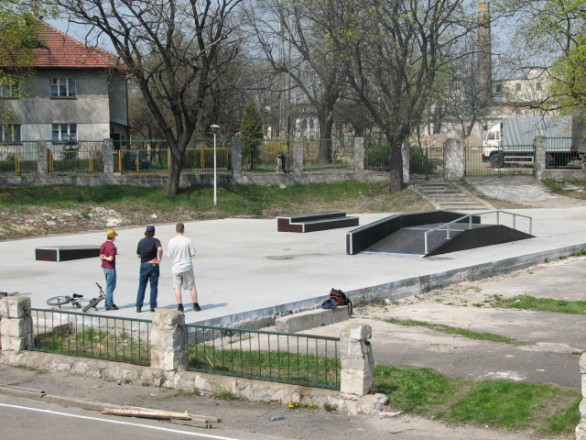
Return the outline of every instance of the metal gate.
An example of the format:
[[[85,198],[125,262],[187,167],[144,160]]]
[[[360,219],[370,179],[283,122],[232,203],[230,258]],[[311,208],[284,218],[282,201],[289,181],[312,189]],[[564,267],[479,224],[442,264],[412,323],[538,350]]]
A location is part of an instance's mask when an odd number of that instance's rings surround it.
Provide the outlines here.
[[[483,146],[465,146],[465,177],[479,177],[486,176],[488,177],[518,175],[534,175],[535,171],[535,145],[504,145],[491,152],[490,156],[483,155]]]
[[[410,162],[409,167],[410,181],[424,181],[443,180],[445,177],[445,163],[444,152],[445,150],[443,145],[436,145],[422,146],[416,145],[410,147]]]

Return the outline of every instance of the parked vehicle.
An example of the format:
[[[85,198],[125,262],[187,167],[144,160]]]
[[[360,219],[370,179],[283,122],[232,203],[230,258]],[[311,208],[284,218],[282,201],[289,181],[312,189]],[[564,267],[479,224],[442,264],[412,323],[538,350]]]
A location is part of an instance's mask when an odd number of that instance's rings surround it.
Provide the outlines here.
[[[482,157],[483,161],[489,161],[493,167],[502,167],[508,164],[533,164],[534,152],[534,139],[539,136],[546,137],[546,165],[551,166],[567,166],[568,163],[581,157],[579,148],[584,142],[583,134],[578,136],[578,131],[571,116],[546,116],[530,117],[513,117],[504,119],[486,130],[483,135],[483,152]]]

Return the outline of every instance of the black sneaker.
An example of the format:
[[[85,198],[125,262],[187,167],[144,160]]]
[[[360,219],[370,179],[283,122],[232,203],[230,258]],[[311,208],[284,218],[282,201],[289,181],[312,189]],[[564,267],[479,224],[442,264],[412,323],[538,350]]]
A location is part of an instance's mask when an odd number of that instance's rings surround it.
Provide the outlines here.
[[[184,308],[182,304],[179,304],[177,308],[178,311],[183,312],[184,312]]]
[[[201,311],[201,308],[198,303],[195,303],[193,307],[193,310],[196,311]]]
[[[150,311],[150,312],[154,312],[157,310],[155,308],[151,308]]]
[[[120,308],[115,305],[110,306],[112,307],[108,307],[107,306],[106,311],[113,311],[120,310],[118,309]]]
[[[136,312],[139,313],[141,313],[141,308],[136,308]]]

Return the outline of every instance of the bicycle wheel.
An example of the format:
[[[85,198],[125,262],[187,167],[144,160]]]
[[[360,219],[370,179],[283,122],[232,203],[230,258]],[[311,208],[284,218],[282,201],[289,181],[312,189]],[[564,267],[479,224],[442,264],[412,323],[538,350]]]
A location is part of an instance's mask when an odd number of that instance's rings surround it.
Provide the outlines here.
[[[57,296],[55,297],[50,298],[47,300],[47,304],[51,306],[59,306],[69,303],[73,299],[69,296]]]
[[[90,309],[96,307],[103,298],[101,297],[96,297],[98,298],[93,298],[87,305],[83,307],[82,311],[85,312],[86,312]]]

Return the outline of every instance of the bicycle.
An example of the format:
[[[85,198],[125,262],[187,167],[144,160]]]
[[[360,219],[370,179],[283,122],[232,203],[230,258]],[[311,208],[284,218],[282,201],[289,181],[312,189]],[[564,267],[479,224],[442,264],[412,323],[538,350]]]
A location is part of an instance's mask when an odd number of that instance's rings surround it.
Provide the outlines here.
[[[71,296],[63,295],[50,298],[47,301],[47,305],[60,308],[63,306],[69,304],[74,308],[81,308],[82,306],[81,301],[80,303],[80,298],[83,298],[83,295],[75,293]]]
[[[99,283],[95,282],[96,285],[99,289],[99,295],[96,297],[90,300],[90,301],[87,305],[83,307],[82,311],[86,313],[89,309],[94,308],[97,312],[97,306],[101,301],[105,299],[105,294],[102,287]]]
[[[51,306],[60,308],[68,304],[72,307],[77,309],[81,308],[84,313],[93,308],[97,311],[97,306],[101,301],[105,299],[105,294],[101,285],[96,282],[96,284],[99,289],[99,295],[96,297],[91,299],[86,305],[82,307],[82,301],[83,295],[75,293],[71,296],[67,295],[63,295],[52,297],[47,300],[47,304]]]

